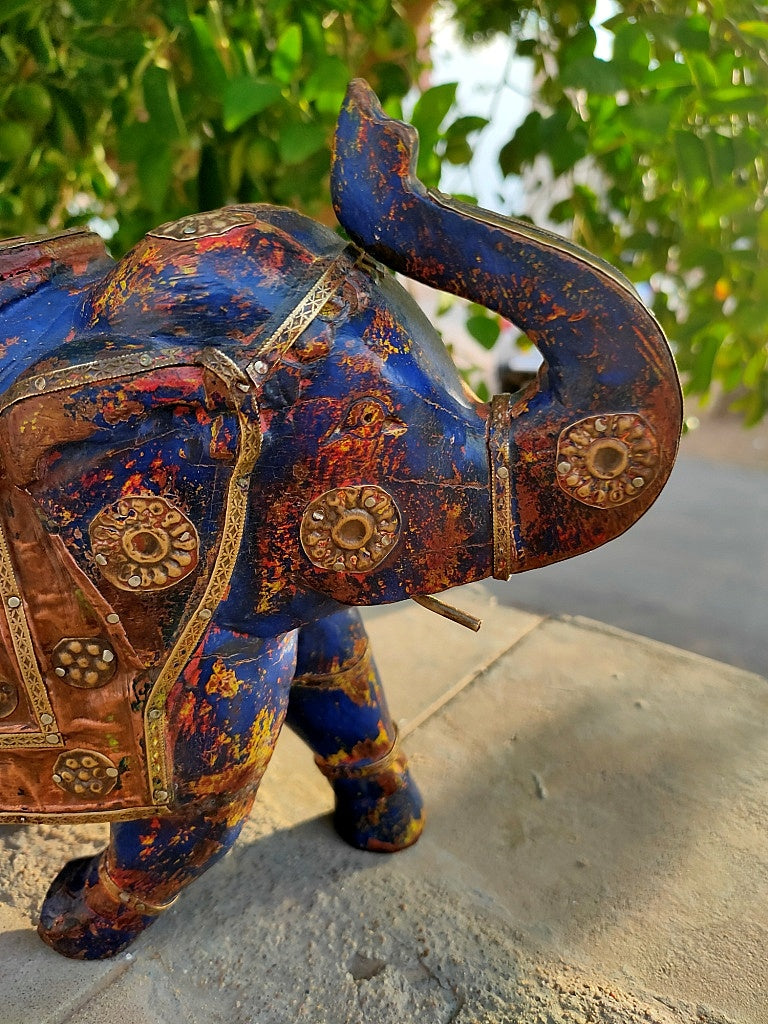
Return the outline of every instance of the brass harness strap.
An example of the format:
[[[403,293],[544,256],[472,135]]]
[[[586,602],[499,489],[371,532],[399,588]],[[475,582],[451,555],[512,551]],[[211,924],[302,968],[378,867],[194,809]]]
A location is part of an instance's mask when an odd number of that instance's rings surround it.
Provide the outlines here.
[[[512,514],[512,494],[510,470],[510,452],[511,394],[503,394],[492,397],[488,439],[491,485],[491,503],[493,538],[493,576],[498,579],[507,580],[514,570],[513,565],[519,558],[514,535],[514,522]]]
[[[294,344],[327,303],[339,290],[353,268],[373,261],[365,252],[353,244],[349,244],[334,257],[317,259],[308,268],[299,285],[303,293],[297,302],[295,296],[296,288],[292,296],[276,309],[264,325],[261,332],[265,339],[244,369],[249,378],[257,387],[261,386],[279,360]]]
[[[132,909],[145,916],[156,916],[172,906],[178,898],[178,894],[163,904],[150,902],[143,898],[120,888],[110,875],[107,868],[106,859],[107,855],[106,850],[100,858],[98,864],[98,875],[101,885],[114,900]]]
[[[391,768],[399,757],[400,753],[399,733],[395,726],[395,737],[391,748],[379,758],[373,761],[359,765],[353,765],[341,763],[337,764],[330,763],[319,756],[315,756],[315,763],[323,775],[331,781],[350,779],[360,779],[376,775]]]

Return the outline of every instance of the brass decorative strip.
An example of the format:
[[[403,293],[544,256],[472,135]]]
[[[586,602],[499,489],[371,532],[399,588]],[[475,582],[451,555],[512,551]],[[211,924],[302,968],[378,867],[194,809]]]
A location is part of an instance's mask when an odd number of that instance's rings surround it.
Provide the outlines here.
[[[7,733],[0,735],[0,749],[44,747],[54,749],[65,745],[59,732],[54,713],[39,667],[28,625],[20,589],[15,574],[5,533],[0,523],[0,599],[10,632],[21,681],[30,701],[38,726],[39,732]]]
[[[240,433],[238,457],[229,483],[223,532],[218,554],[204,594],[199,604],[187,621],[174,647],[159,673],[148,699],[144,714],[146,743],[150,789],[157,804],[161,806],[171,801],[171,776],[165,750],[166,712],[165,707],[168,695],[208,628],[217,607],[226,592],[241,545],[246,515],[251,472],[259,455],[261,439],[258,423],[252,422],[238,409],[238,421]]]
[[[366,642],[365,648],[359,656],[339,670],[326,673],[305,673],[295,676],[291,685],[298,686],[344,689],[348,679],[353,683],[362,676],[370,673],[372,665],[372,656],[369,643]]]
[[[161,350],[144,350],[106,357],[51,370],[43,374],[23,378],[10,387],[0,398],[0,414],[14,404],[27,398],[126,376],[131,376],[177,365],[194,365],[193,353],[178,347],[169,347]]]
[[[108,871],[106,861],[106,850],[100,858],[98,864],[98,875],[100,883],[107,892],[116,902],[136,910],[139,914],[147,916],[156,916],[172,906],[178,898],[178,894],[162,904],[153,903],[135,894],[120,888],[111,877]]]
[[[154,816],[167,817],[170,813],[168,809],[163,807],[139,805],[102,810],[88,810],[48,812],[42,811],[0,811],[0,824],[26,824],[49,823],[75,824],[94,823],[105,823],[134,820]]]
[[[263,383],[275,361],[291,348],[328,301],[336,294],[351,270],[365,261],[367,255],[350,243],[331,260],[317,259],[310,269],[307,289],[301,299],[291,307],[279,307],[267,322],[264,329],[265,339],[250,362],[245,366],[245,371],[257,387]]]
[[[331,781],[349,779],[360,779],[372,776],[391,768],[400,756],[399,734],[395,726],[395,739],[390,749],[377,760],[360,765],[344,764],[332,765],[319,756],[315,756],[315,763],[322,774]]]
[[[493,534],[493,578],[507,580],[513,571],[513,561],[519,557],[515,547],[511,497],[510,456],[510,395],[503,394],[492,397],[488,439],[491,482],[491,503]]]

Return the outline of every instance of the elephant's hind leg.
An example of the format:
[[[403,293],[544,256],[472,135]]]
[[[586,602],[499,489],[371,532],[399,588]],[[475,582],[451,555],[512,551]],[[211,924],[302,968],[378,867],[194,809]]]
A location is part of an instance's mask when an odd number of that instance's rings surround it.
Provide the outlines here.
[[[287,722],[314,750],[318,766],[332,784],[336,800],[334,823],[338,834],[353,846],[363,849],[392,852],[408,847],[418,840],[424,825],[421,796],[410,775],[407,760],[398,743],[396,727],[392,721],[370,651],[368,639],[357,610],[349,609],[302,628],[299,635],[297,670],[291,690]]]
[[[113,956],[123,950],[165,910],[173,903],[179,892],[220,859],[232,846],[253,803],[255,788],[231,800],[202,811],[200,806],[162,818],[156,817],[112,825],[110,845],[102,854],[69,862],[54,880],[44,901],[38,931],[44,941],[65,956],[80,959],[101,959]]]

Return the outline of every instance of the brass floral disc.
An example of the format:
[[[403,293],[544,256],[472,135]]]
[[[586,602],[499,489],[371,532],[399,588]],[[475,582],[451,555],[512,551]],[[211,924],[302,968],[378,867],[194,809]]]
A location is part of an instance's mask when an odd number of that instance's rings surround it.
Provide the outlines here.
[[[127,496],[101,510],[91,523],[89,531],[93,555],[104,576],[118,588],[129,591],[150,592],[171,587],[185,578],[197,567],[199,556],[199,539],[194,525],[183,513],[164,497],[147,494]]]
[[[53,780],[60,789],[73,795],[91,797],[96,800],[106,795],[114,789],[119,775],[118,769],[108,757],[96,751],[81,749],[74,749],[61,754],[56,760],[53,770]]]
[[[375,485],[356,485],[329,490],[311,502],[304,513],[300,532],[302,547],[313,564],[321,568],[339,572],[365,573],[379,565],[395,547],[398,541],[401,525],[400,513],[390,495]]]
[[[558,483],[571,497],[587,505],[604,508],[616,507],[635,499],[657,475],[659,460],[659,448],[654,433],[643,417],[634,413],[621,413],[587,417],[569,426],[561,433],[558,444],[556,471]]]
[[[7,680],[0,680],[0,719],[4,719],[9,717],[13,714],[17,707],[19,702],[19,694],[17,685]]]
[[[53,650],[51,660],[55,674],[65,682],[77,688],[92,689],[100,687],[108,683],[115,673],[117,665],[114,651],[109,643],[98,638],[64,638]]]

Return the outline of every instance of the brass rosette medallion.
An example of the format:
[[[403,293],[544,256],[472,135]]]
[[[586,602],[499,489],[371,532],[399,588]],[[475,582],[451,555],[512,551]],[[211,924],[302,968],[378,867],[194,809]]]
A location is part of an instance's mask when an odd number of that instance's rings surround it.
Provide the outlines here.
[[[393,499],[385,490],[373,485],[356,485],[329,490],[311,502],[303,516],[300,533],[302,547],[312,563],[321,568],[338,572],[365,573],[377,567],[397,545],[401,527],[401,517]]]
[[[653,431],[643,417],[634,413],[620,413],[587,417],[569,426],[561,433],[558,444],[556,475],[560,487],[573,498],[587,505],[603,508],[616,507],[636,499],[657,475],[659,462],[659,447]]]
[[[64,638],[53,650],[51,659],[55,675],[73,687],[84,689],[96,689],[108,683],[115,674],[117,664],[114,651],[108,641],[98,638]]]
[[[199,558],[199,539],[194,525],[183,513],[164,497],[152,495],[129,495],[102,509],[90,524],[89,533],[94,559],[105,577],[118,588],[126,591],[151,592],[174,586],[196,569]]]
[[[79,797],[101,798],[111,792],[117,783],[119,772],[117,768],[109,758],[97,751],[82,749],[75,749],[61,754],[55,762],[52,777],[57,786],[64,791]]]

